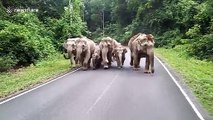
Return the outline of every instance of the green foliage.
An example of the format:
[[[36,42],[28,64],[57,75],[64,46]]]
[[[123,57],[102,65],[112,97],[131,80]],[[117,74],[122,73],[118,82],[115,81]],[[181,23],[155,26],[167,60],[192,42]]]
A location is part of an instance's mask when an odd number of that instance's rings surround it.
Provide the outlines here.
[[[162,33],[164,34],[156,38],[156,47],[174,47],[174,46],[182,43],[181,41],[180,30],[176,29],[175,30],[164,32],[166,33]]]
[[[62,13],[63,9],[63,6],[64,2],[60,0],[61,1],[57,0],[40,0],[36,3],[39,4],[38,9],[39,10],[38,15],[39,19],[43,21],[47,18],[49,17],[54,18],[55,18],[59,19],[61,15],[63,12]]]
[[[205,35],[199,38],[198,37],[191,46],[190,49],[190,51],[189,51],[191,55],[197,57],[199,59],[204,60],[202,59],[207,59],[213,61],[213,41],[212,37],[213,39],[213,34],[208,34],[210,35]]]
[[[62,46],[61,43],[68,37],[76,37],[82,35],[87,35],[88,33],[86,25],[81,19],[82,15],[82,10],[84,7],[81,0],[76,0],[72,1],[73,9],[68,9],[68,4],[68,0],[42,0],[38,1],[34,0],[11,0],[9,1],[0,1],[0,14],[1,12],[0,18],[2,18],[0,21],[0,60],[5,62],[1,62],[1,66],[2,70],[7,70],[11,68],[28,65],[42,59],[46,58],[51,55],[55,54],[56,50],[62,50]],[[6,13],[6,8],[10,8],[11,10],[23,8],[24,9],[29,8],[35,8],[39,10],[38,13],[32,14],[34,13],[26,13],[28,12],[20,13],[11,13],[10,16]],[[5,64],[4,69],[2,66]]]
[[[60,19],[56,19],[46,18],[45,22],[46,24],[46,26],[50,33],[51,31],[54,38],[53,41],[55,47],[59,50],[63,49],[60,47],[62,46],[61,43],[66,39],[69,37],[78,37],[83,34],[83,35],[87,35],[87,30],[86,23],[83,22],[80,15],[80,6],[76,6],[73,11],[74,12],[71,16],[69,10],[66,6],[64,13]]]
[[[1,56],[0,59],[0,72],[4,71],[8,71],[7,70],[12,68],[17,64],[17,60],[13,58],[15,57],[11,56],[7,55],[8,56]]]
[[[6,16],[8,16],[6,12],[6,10],[2,4],[2,1],[0,1],[0,19],[5,19]]]
[[[13,65],[8,68],[13,67],[16,65],[27,65],[33,63],[42,58],[44,58],[56,52],[52,44],[51,38],[45,30],[45,29],[40,23],[35,15],[31,14],[29,14],[22,13],[16,15],[18,16],[14,16],[14,23],[10,23],[5,21],[1,22],[6,24],[4,24],[0,25],[3,26],[0,32],[0,42],[1,40],[0,47],[0,56],[4,58],[4,57],[8,57],[13,56],[13,60],[14,60],[16,64],[12,64],[10,65]],[[11,64],[10,60],[9,58],[8,63],[9,64]]]
[[[189,28],[189,29],[186,33],[186,35],[190,37],[191,38],[195,38],[199,37],[200,33],[200,25],[197,24],[195,25],[191,28]]]

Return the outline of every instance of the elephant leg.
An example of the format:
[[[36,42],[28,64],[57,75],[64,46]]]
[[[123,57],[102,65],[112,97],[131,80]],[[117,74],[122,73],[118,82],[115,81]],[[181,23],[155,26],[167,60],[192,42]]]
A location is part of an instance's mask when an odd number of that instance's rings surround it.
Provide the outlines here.
[[[140,68],[140,63],[141,57],[142,56],[138,55],[138,68]]]
[[[74,55],[72,55],[70,59],[72,66],[76,67],[74,66],[76,66],[75,58],[74,60]]]
[[[89,66],[88,62],[89,63],[90,56],[90,52],[88,52],[85,57],[84,61],[83,62],[83,70],[87,70]]]
[[[73,63],[72,58],[70,58],[70,63],[72,66]]]
[[[132,52],[131,52],[130,65],[131,66],[133,66],[133,57]]]
[[[148,57],[147,55],[148,61],[148,70],[147,68],[149,74],[150,73],[154,73],[154,53],[152,48],[148,49],[147,50]]]
[[[109,54],[107,58],[108,58],[108,66],[111,67],[112,58],[112,54]]]
[[[71,67],[73,64],[72,57],[71,59],[70,57],[70,61]]]
[[[149,67],[148,72],[149,74],[153,72],[152,71],[151,68],[152,70],[151,66],[152,62],[152,58],[150,54],[149,56]]]
[[[77,57],[74,57],[76,65],[79,65],[81,63],[75,58]]]
[[[122,67],[124,65],[125,57],[123,57],[122,60]]]
[[[90,65],[94,71],[95,68],[94,59],[92,58],[91,57]]]
[[[138,61],[138,55],[136,54],[134,54],[133,59],[134,70],[138,70],[139,66]]]
[[[81,68],[83,65],[83,58],[82,57],[77,59],[76,60],[76,64],[77,62],[80,66]]]
[[[130,66],[133,66],[133,57],[131,57],[130,64]]]
[[[100,68],[101,66],[101,60],[99,59],[97,59],[96,68]]]
[[[66,59],[70,59],[70,64],[73,65],[72,54],[71,52],[66,52],[68,53],[68,57],[67,58],[64,54],[64,58]]]
[[[151,55],[150,56],[150,61],[151,63],[150,62],[151,68],[151,73],[154,73],[154,54],[153,54]]]
[[[117,59],[117,67],[120,68],[121,66],[120,59]]]
[[[107,52],[109,51],[102,51],[102,64],[104,68],[104,69],[108,69],[109,67],[108,66],[108,62],[109,62],[107,58]]]
[[[149,56],[146,56],[145,60],[146,58],[145,63],[145,69],[144,73],[148,73],[149,71],[149,65],[150,63]]]
[[[87,70],[88,68],[88,60],[87,63],[84,59],[83,66],[83,70]]]
[[[91,67],[89,63],[91,62],[91,58],[90,56],[88,63],[88,68],[90,68]],[[95,64],[96,66],[96,63]]]
[[[63,52],[63,57],[66,59],[70,59],[69,56],[68,56],[64,53]]]

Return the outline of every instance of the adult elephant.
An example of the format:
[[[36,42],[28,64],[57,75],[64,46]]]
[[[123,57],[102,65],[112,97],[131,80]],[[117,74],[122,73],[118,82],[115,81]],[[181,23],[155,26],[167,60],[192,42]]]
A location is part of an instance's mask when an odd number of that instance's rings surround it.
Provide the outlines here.
[[[81,38],[80,40],[78,40],[76,44],[77,44],[77,50],[76,59],[79,63],[80,61],[80,63],[83,68],[83,70],[87,70],[90,66],[89,65],[91,57],[91,56],[93,53],[95,49],[95,43],[91,40],[86,37]]]
[[[140,58],[144,57],[146,58],[145,69],[144,73],[154,73],[154,50],[153,52],[154,44],[154,39],[153,35],[149,34],[138,33],[138,34],[134,36],[131,38],[130,39],[128,43],[128,47],[130,48],[131,54],[131,58],[130,65],[133,66],[134,70],[138,70],[139,68]]]
[[[102,39],[99,44],[99,46],[101,50],[102,60],[103,58],[102,63],[104,67],[104,69],[108,69],[111,65],[112,59],[112,55],[115,48],[115,47],[119,45],[119,43],[115,40],[110,37],[106,37],[102,38]]]
[[[127,52],[127,50],[124,46],[120,45],[121,46],[117,46],[114,50],[113,54],[115,59],[117,63],[117,67],[120,68],[122,68],[125,60],[125,55]]]
[[[70,61],[71,65],[75,66],[76,64],[76,59],[75,61],[76,53],[76,43],[79,39],[80,41],[80,38],[68,38],[63,44],[63,46],[66,50],[68,54],[68,58],[65,54],[64,57],[66,59],[70,59]]]

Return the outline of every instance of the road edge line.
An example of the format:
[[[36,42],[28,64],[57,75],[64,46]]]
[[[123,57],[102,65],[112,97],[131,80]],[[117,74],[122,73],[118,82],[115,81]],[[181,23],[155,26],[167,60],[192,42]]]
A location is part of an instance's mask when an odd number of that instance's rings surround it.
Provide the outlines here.
[[[78,71],[80,68],[79,68],[75,70],[74,70],[63,75],[53,79],[43,84],[37,86],[33,88],[23,92],[12,97],[7,99],[0,102],[0,105],[4,104],[12,100],[24,95],[35,90],[40,88],[53,82],[68,75],[68,74],[72,74]]]
[[[194,104],[186,93],[181,86],[174,77],[168,69],[159,58],[155,56],[155,57],[160,63],[164,68],[172,79],[173,81],[177,86],[181,92],[184,96],[185,98],[188,102],[196,114],[199,118],[201,120],[205,120],[199,111],[196,107],[195,104]]]

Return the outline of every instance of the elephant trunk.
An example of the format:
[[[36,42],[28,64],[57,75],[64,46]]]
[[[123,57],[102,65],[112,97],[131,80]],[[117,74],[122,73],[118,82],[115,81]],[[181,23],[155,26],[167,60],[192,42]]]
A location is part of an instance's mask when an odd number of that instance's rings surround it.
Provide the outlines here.
[[[91,61],[91,66],[93,70],[96,68],[96,61],[94,56],[92,56]]]
[[[82,53],[82,49],[81,48],[77,48],[76,59],[77,63],[80,63],[82,66],[83,62],[82,64],[82,59],[81,55]]]
[[[108,67],[108,61],[107,56],[108,52],[108,48],[103,48],[101,52],[102,54],[103,64],[105,69],[109,68]]]
[[[96,69],[96,60],[94,58],[92,62],[93,62],[93,64],[92,69]]]
[[[122,68],[122,53],[119,53],[118,57],[119,59],[119,66],[117,67]]]

